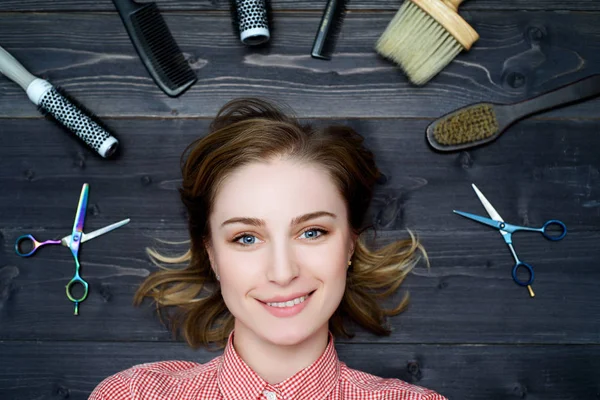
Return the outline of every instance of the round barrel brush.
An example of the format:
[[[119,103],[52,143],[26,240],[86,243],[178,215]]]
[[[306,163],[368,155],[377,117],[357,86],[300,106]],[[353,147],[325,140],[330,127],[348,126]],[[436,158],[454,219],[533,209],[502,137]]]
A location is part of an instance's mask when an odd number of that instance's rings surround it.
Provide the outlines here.
[[[376,43],[375,50],[382,56],[391,60],[400,65],[410,81],[416,85],[423,85],[436,75],[458,55],[463,50],[468,51],[479,36],[476,31],[457,13],[458,6],[465,0],[406,0],[403,4]]]
[[[118,140],[112,136],[94,115],[46,80],[34,76],[9,53],[0,46],[0,72],[19,85],[27,94],[29,98],[38,108],[44,114],[57,122],[62,126],[77,136],[101,156],[107,158],[114,154],[118,146]]]

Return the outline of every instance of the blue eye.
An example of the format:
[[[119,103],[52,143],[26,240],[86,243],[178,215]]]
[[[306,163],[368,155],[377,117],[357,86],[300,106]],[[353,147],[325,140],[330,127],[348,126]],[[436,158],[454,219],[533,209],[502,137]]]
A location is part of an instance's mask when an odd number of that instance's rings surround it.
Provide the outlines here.
[[[254,235],[248,233],[244,233],[237,236],[230,241],[236,243],[243,246],[251,246],[256,244],[261,241]],[[318,228],[312,228],[304,231],[299,237],[303,239],[314,240],[328,233],[326,230]]]
[[[245,235],[240,236],[235,239],[234,238],[235,242],[239,243],[243,245],[250,245],[255,244],[256,240],[256,237],[252,235],[245,234]]]
[[[301,237],[304,235],[306,239],[312,240],[317,238],[321,236],[327,232],[321,229],[313,228],[311,229],[306,230],[302,233]]]

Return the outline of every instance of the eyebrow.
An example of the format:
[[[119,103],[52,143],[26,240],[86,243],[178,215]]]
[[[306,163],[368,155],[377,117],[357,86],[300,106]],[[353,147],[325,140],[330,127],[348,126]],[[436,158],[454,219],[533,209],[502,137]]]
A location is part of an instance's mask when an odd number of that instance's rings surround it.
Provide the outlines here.
[[[316,212],[308,213],[295,218],[291,221],[290,226],[293,226],[314,219],[321,217],[326,216],[336,219],[338,217],[334,214],[326,211],[318,211]],[[227,220],[221,224],[221,227],[224,227],[225,225],[238,223],[260,227],[262,227],[265,225],[265,221],[260,219],[247,217],[236,217]]]

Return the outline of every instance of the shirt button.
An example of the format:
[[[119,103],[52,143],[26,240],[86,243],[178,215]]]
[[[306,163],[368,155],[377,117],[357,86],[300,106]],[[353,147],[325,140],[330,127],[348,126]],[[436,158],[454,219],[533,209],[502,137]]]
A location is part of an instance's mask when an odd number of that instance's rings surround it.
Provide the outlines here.
[[[277,400],[277,396],[275,392],[268,391],[264,391],[263,393],[267,398],[267,400]]]

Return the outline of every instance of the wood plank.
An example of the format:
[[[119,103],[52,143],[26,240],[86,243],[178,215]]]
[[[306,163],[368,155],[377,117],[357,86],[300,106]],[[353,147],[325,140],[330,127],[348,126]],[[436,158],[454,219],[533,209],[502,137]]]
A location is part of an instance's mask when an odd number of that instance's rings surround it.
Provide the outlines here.
[[[594,0],[578,0],[566,2],[555,0],[539,0],[534,2],[525,0],[487,0],[485,1],[470,1],[460,7],[464,10],[540,10],[544,11],[559,10],[596,11],[600,10],[600,4]],[[3,0],[0,4],[0,11],[110,11],[115,9],[110,2],[87,2],[83,0],[55,0],[51,2],[38,0]],[[227,10],[229,6],[227,1],[205,0],[159,0],[155,2],[162,11],[179,11],[183,10],[198,11]],[[351,11],[374,10],[397,10],[402,3],[402,0],[352,0],[347,8]],[[273,10],[322,10],[324,6],[323,1],[309,0],[271,0]]]
[[[593,399],[597,395],[598,371],[600,367],[600,351],[597,346],[474,346],[400,345],[389,344],[375,345],[337,344],[339,357],[351,367],[387,378],[396,378],[435,390],[451,399],[475,400],[486,399],[500,400],[525,398],[536,400],[568,400]],[[4,371],[0,384],[0,397],[13,400],[68,398],[72,400],[86,399],[95,386],[106,377],[136,364],[169,359],[176,359],[205,362],[220,354],[203,350],[193,351],[178,343],[164,343],[157,347],[154,343],[54,342],[0,342],[0,349],[3,355],[0,359],[0,370]],[[564,368],[575,364],[582,368]]]
[[[600,295],[595,288],[600,276],[597,263],[600,253],[597,249],[598,233],[569,233],[569,239],[553,246],[530,236],[519,237],[516,246],[519,256],[536,266],[535,299],[530,299],[526,290],[513,282],[510,273],[513,263],[509,252],[495,232],[482,230],[478,232],[456,232],[435,235],[429,232],[418,232],[429,253],[432,267],[428,272],[422,263],[408,278],[395,300],[407,290],[412,296],[409,311],[389,320],[394,330],[390,337],[376,337],[356,328],[357,340],[362,342],[441,343],[541,343],[598,344],[600,327]],[[74,274],[73,260],[67,248],[46,248],[34,257],[23,260],[12,254],[12,243],[18,232],[8,231],[2,250],[4,260],[0,266],[0,321],[0,340],[122,340],[165,341],[171,338],[167,328],[160,324],[150,303],[139,308],[131,306],[134,291],[146,275],[158,269],[150,263],[144,253],[144,247],[154,245],[152,239],[175,240],[186,238],[182,232],[137,230],[132,227],[125,227],[102,238],[84,244],[80,257],[82,277],[91,285],[88,298],[80,305],[80,316],[73,316],[73,304],[66,299],[64,287]],[[47,230],[43,232],[34,232],[36,237],[56,237],[65,230]],[[386,237],[405,237],[404,231],[388,232]]]
[[[395,330],[391,338],[376,339],[360,332],[359,341],[378,341],[466,343],[598,343],[599,339],[600,315],[600,292],[594,288],[599,276],[600,205],[598,188],[600,161],[597,156],[600,140],[597,121],[523,121],[490,146],[457,154],[436,154],[425,145],[422,132],[428,120],[339,120],[350,124],[366,137],[367,145],[373,149],[389,181],[378,188],[369,217],[380,231],[378,244],[404,236],[406,227],[420,235],[431,256],[432,268],[428,273],[422,266],[411,275],[405,287],[413,296],[412,308],[404,315],[391,321]],[[136,285],[154,268],[143,252],[153,239],[184,240],[186,225],[177,195],[179,156],[184,147],[207,129],[207,120],[108,120],[122,139],[123,152],[118,160],[100,160],[46,120],[1,120],[3,151],[0,184],[5,195],[0,197],[0,340],[168,340],[168,334],[152,314],[152,308],[133,309],[131,301]],[[86,232],[130,216],[132,223],[82,247],[82,275],[91,283],[90,296],[82,306],[80,317],[72,317],[72,308],[64,293],[64,286],[73,274],[73,260],[67,249],[46,248],[34,257],[22,259],[13,254],[13,241],[21,234],[32,233],[41,239],[57,238],[70,232],[81,183],[90,182],[90,199]],[[551,217],[565,221],[570,231],[563,242],[548,242],[536,234],[515,236],[515,245],[520,256],[536,266],[535,299],[528,299],[526,291],[513,283],[510,276],[513,260],[497,232],[451,214],[453,208],[484,215],[484,210],[469,185],[475,182],[509,223],[540,225]],[[68,324],[77,324],[78,329],[64,330]]]
[[[600,224],[600,161],[597,156],[600,140],[598,121],[550,121],[528,120],[518,123],[492,144],[465,153],[434,153],[423,139],[428,120],[350,120],[316,121],[317,124],[346,123],[365,136],[367,145],[376,153],[380,167],[388,181],[377,189],[371,217],[380,219],[379,225],[387,230],[409,227],[431,231],[439,230],[441,221],[453,221],[449,229],[456,229],[457,225],[472,232],[473,227],[455,218],[449,211],[458,207],[475,212],[484,212],[470,185],[475,182],[509,222],[539,225],[552,217],[559,217],[576,230],[597,231]],[[0,185],[8,195],[0,197],[0,210],[3,228],[20,227],[24,229],[65,228],[69,231],[81,184],[90,182],[90,208],[94,210],[88,219],[100,225],[130,216],[137,229],[186,229],[177,191],[180,182],[179,157],[187,145],[206,132],[209,120],[104,120],[121,141],[121,155],[115,160],[103,160],[53,123],[45,120],[0,120],[3,136],[3,149]],[[33,206],[25,209],[23,203]]]
[[[479,101],[510,103],[522,100],[599,71],[600,57],[600,29],[598,13],[504,12],[473,11],[466,15],[483,37],[470,52],[462,54],[426,87],[413,87],[396,65],[376,55],[372,47],[393,16],[391,12],[350,14],[344,23],[336,54],[331,62],[313,59],[309,55],[316,27],[320,19],[319,13],[283,13],[277,16],[271,46],[260,49],[244,48],[233,34],[228,13],[175,13],[167,16],[167,22],[184,53],[199,76],[199,82],[180,98],[172,99],[163,94],[153,82],[138,58],[117,14],[79,14],[0,14],[0,34],[2,45],[34,73],[43,76],[63,88],[97,114],[106,117],[209,117],[215,114],[219,106],[233,97],[248,95],[277,97],[293,106],[300,115],[308,117],[389,117],[434,118],[460,107]],[[0,118],[37,117],[37,111],[17,85],[5,79],[0,79]],[[544,114],[543,118],[573,117],[596,118],[600,100],[596,100]]]

